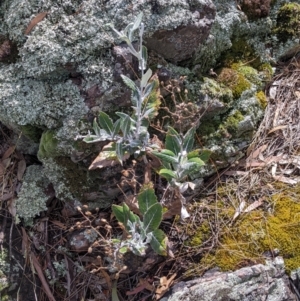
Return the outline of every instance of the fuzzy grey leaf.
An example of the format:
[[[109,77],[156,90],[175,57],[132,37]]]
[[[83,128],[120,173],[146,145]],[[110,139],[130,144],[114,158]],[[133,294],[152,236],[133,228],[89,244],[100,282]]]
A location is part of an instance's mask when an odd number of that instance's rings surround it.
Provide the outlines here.
[[[122,74],[121,75],[121,76],[124,82],[130,89],[134,91],[138,91],[139,90],[133,81],[128,77]]]
[[[195,128],[193,127],[192,129],[191,127],[185,135],[183,141],[183,150],[187,152],[189,152],[191,151],[194,144],[194,138],[195,132]]]
[[[101,111],[99,114],[98,120],[100,125],[105,131],[111,135],[112,135],[113,131],[113,122],[111,118],[105,113]]]
[[[143,223],[144,227],[143,227],[146,233],[152,232],[158,228],[161,222],[162,218],[162,205],[158,203],[154,204],[153,204],[146,212],[143,219]]]

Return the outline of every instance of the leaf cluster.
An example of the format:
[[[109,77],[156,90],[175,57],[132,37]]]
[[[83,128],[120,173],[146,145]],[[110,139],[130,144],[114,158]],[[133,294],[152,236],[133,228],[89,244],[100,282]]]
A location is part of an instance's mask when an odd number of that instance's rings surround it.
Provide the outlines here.
[[[144,255],[149,243],[155,252],[161,255],[166,255],[166,244],[167,238],[164,232],[158,228],[162,220],[163,210],[162,205],[158,203],[158,202],[153,189],[147,185],[144,185],[139,193],[138,198],[139,209],[143,216],[143,220],[141,220],[139,216],[133,213],[125,203],[121,206],[117,205],[113,205],[112,208],[114,214],[119,222],[123,224],[126,230],[131,235],[124,241],[120,241],[121,245],[118,252],[125,253],[130,249],[134,254],[141,256]]]
[[[192,150],[194,143],[195,128],[189,129],[185,135],[182,135],[170,126],[166,136],[165,149],[158,151],[152,151],[152,153],[161,160],[163,167],[159,172],[160,175],[165,178],[169,181],[171,185],[179,187],[181,193],[187,190],[189,187],[193,189],[193,183],[187,182],[187,178],[197,172],[205,164],[204,160],[207,160],[206,154],[202,155],[202,159],[198,150]]]

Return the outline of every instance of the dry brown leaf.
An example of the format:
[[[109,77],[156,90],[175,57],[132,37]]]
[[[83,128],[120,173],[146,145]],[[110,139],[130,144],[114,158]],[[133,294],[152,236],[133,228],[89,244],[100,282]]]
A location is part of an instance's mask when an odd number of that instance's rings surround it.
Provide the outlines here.
[[[48,13],[49,12],[42,12],[38,14],[30,21],[30,22],[25,31],[25,35],[28,35],[36,25],[44,19]]]
[[[265,161],[265,158],[262,152],[261,153],[260,152],[258,156],[259,160],[264,161]]]
[[[124,202],[127,204],[131,211],[133,211],[135,214],[140,215],[141,215],[141,213],[139,209],[138,201],[136,196],[132,195],[129,195],[124,197]]]
[[[294,94],[298,97],[296,98],[300,98],[300,91],[296,91],[298,90],[294,91]]]
[[[249,161],[251,162],[247,162],[245,166],[246,168],[255,167],[262,167],[266,166],[266,163],[265,162],[253,161]]]
[[[14,195],[14,193],[12,192],[4,194],[1,196],[0,197],[1,202],[2,201],[6,201],[13,197]]]
[[[253,167],[263,167],[272,163],[276,163],[283,159],[283,155],[279,155],[277,156],[270,156],[266,158],[264,162],[255,161],[251,161],[246,163],[246,168]]]
[[[5,169],[6,169],[4,165],[3,165],[1,161],[0,162],[0,176],[3,176],[5,173]]]
[[[117,154],[113,154],[112,151],[106,151],[104,150],[99,153],[99,154],[91,164],[89,167],[89,170],[92,170],[98,168],[113,167],[113,166],[121,164],[116,155]],[[123,161],[128,159],[129,158],[129,154],[125,154],[122,159]]]
[[[8,202],[8,209],[11,215],[14,217],[16,216],[16,200],[18,199],[14,198],[11,198]]]
[[[5,152],[2,157],[2,160],[4,160],[10,157],[13,152],[14,152],[15,148],[15,146],[10,146]]]
[[[265,163],[268,164],[272,163],[276,163],[283,159],[284,156],[282,155],[279,155],[275,156],[270,156],[265,159]]]
[[[139,278],[139,283],[137,287],[130,291],[128,291],[127,290],[126,295],[134,295],[144,290],[145,289],[146,289],[152,292],[155,288],[149,283],[147,279],[145,279],[141,278],[140,280]]]
[[[268,145],[266,144],[265,144],[261,146],[251,153],[249,157],[252,159],[256,159],[259,155],[259,154],[263,152],[267,149]]]
[[[160,284],[156,290],[155,292],[156,294],[156,300],[159,300],[169,289],[173,283],[175,278],[177,275],[175,272],[168,280],[168,278],[164,276],[160,278]]]
[[[56,220],[50,220],[50,222],[54,224],[60,228],[64,230],[68,229],[67,228],[67,226],[61,222]]]
[[[8,168],[11,162],[11,158],[9,157],[10,158],[2,159],[2,163],[5,169]]]
[[[182,205],[184,200],[181,198],[183,198],[180,192],[179,193],[179,188],[168,187],[170,188],[165,192],[164,197],[162,201],[164,206],[169,210],[163,214],[163,219],[167,219],[171,218],[176,215],[181,215]]]
[[[281,126],[277,126],[271,129],[268,133],[268,135],[276,131],[282,129],[284,129],[288,126],[286,125],[279,125]]]
[[[26,169],[26,161],[24,160],[22,160],[18,162],[17,178],[20,182],[22,180],[24,173]]]
[[[100,271],[102,275],[106,281],[107,286],[109,291],[113,290],[112,289],[112,285],[111,278],[107,272],[103,269],[100,270]]]

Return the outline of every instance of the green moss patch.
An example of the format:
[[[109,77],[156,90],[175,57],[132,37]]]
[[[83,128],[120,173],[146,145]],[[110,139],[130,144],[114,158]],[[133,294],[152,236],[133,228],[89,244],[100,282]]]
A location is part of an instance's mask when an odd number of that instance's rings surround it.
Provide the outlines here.
[[[262,84],[262,82],[258,72],[256,69],[248,65],[245,65],[241,63],[236,63],[232,64],[231,68],[237,71],[242,75],[250,82],[256,85],[257,86],[261,86]]]
[[[198,247],[202,245],[209,237],[211,234],[211,230],[208,221],[204,221],[200,226],[196,228],[196,229],[193,233],[192,237],[187,243],[188,246],[194,247]]]
[[[239,72],[238,71],[231,68],[223,68],[220,73],[218,77],[218,81],[223,84],[231,90],[234,98],[238,99],[244,91],[248,90],[251,86],[250,82]]]
[[[239,37],[236,37],[232,39],[232,47],[221,55],[221,61],[220,59],[219,65],[229,67],[233,64],[239,61],[245,63],[246,65],[246,62],[251,62],[251,66],[255,68],[262,64],[259,57],[251,45],[248,44],[247,39]]]
[[[264,109],[266,108],[268,103],[267,98],[264,92],[262,91],[260,91],[255,94],[255,95],[262,108]]]
[[[224,271],[233,270],[252,263],[264,262],[264,253],[270,251],[278,250],[280,255],[284,257],[286,269],[288,272],[300,266],[300,257],[299,253],[300,245],[300,203],[299,198],[300,190],[300,186],[291,190],[285,189],[285,191],[274,195],[269,201],[269,209],[267,212],[263,209],[257,209],[248,213],[240,215],[235,223],[229,223],[221,230],[220,243],[219,247],[212,253],[207,254],[201,261],[201,265],[208,266],[216,265]],[[217,204],[219,211],[223,211],[224,214],[219,216],[225,220],[232,220],[232,214],[235,210],[231,211],[223,210],[224,203],[221,202]],[[197,235],[193,240],[197,241]]]
[[[237,110],[233,114],[228,117],[222,126],[225,129],[232,134],[234,134],[237,132],[239,125],[239,124],[243,119],[244,121],[244,117],[241,112]]]
[[[57,150],[58,141],[55,136],[55,131],[51,130],[46,130],[42,135],[39,147],[38,156],[39,159],[45,158],[54,157],[58,156],[59,154]]]

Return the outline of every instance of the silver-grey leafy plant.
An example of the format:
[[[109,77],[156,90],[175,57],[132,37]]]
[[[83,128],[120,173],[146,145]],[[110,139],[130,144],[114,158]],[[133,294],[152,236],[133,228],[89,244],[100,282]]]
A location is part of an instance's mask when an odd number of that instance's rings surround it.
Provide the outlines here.
[[[139,216],[133,213],[124,202],[122,206],[116,205],[112,205],[112,210],[118,221],[122,223],[129,235],[127,239],[123,240],[114,240],[114,243],[119,245],[118,250],[121,253],[125,253],[130,250],[137,255],[143,256],[150,243],[153,250],[160,255],[167,255],[166,246],[167,238],[164,232],[158,228],[162,220],[163,210],[162,205],[158,203],[153,188],[149,187],[149,185],[144,185],[141,190],[137,198],[138,198],[139,209],[143,217],[142,221]]]
[[[159,174],[168,180],[170,184],[179,188],[181,193],[185,192],[189,186],[193,187],[192,183],[188,182],[188,178],[198,171],[205,163],[199,156],[199,151],[192,151],[194,143],[195,128],[194,127],[188,130],[186,134],[183,136],[177,132],[173,127],[169,127],[165,142],[165,149],[158,151],[153,150],[152,153],[161,160],[164,168],[160,169]]]
[[[137,84],[127,76],[121,75],[124,82],[132,91],[131,99],[134,112],[131,116],[122,112],[115,113],[120,118],[114,122],[105,112],[99,112],[98,120],[94,119],[93,126],[94,134],[89,134],[85,136],[79,136],[76,138],[83,138],[85,142],[90,143],[109,140],[114,142],[116,154],[121,163],[122,159],[126,152],[130,154],[135,154],[139,155],[148,146],[149,140],[148,125],[149,127],[149,120],[155,116],[159,105],[159,99],[151,96],[157,87],[157,81],[151,80],[152,74],[151,68],[145,72],[147,61],[147,51],[146,47],[142,45],[143,39],[144,25],[141,21],[144,14],[140,13],[134,22],[129,24],[124,31],[120,32],[110,25],[114,31],[118,34],[119,38],[127,43],[129,50],[139,61],[139,68],[141,73],[141,77]],[[136,50],[133,44],[134,34],[137,29],[139,29],[139,50]]]
[[[159,171],[159,175],[167,179],[169,183],[166,189],[166,193],[169,190],[175,192],[175,191],[181,202],[181,218],[184,219],[189,216],[189,215],[185,207],[185,200],[183,193],[189,188],[193,190],[196,184],[188,180],[196,173],[200,171],[198,170],[204,165],[206,160],[208,160],[210,153],[208,152],[203,152],[200,155],[198,150],[192,150],[194,145],[194,138],[196,129],[194,126],[188,130],[185,135],[180,134],[173,128],[170,126],[166,136],[165,145],[166,148],[159,151],[153,149],[151,153],[161,160],[163,167]],[[164,202],[164,197],[161,201]]]

